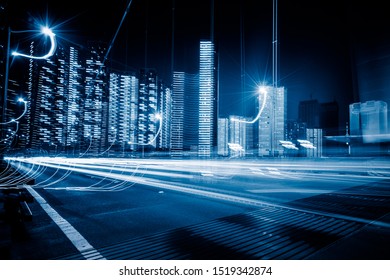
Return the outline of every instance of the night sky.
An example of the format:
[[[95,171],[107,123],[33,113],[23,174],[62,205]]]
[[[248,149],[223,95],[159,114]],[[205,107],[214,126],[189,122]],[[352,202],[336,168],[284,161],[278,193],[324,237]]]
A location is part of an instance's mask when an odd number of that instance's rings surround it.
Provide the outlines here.
[[[171,69],[193,73],[198,73],[199,41],[213,36],[219,56],[220,82],[220,111],[221,115],[242,114],[249,116],[255,112],[254,104],[256,87],[261,83],[271,84],[272,80],[272,0],[262,1],[232,1],[214,0],[214,10],[210,0],[133,0],[130,9],[114,43],[109,57],[112,67],[119,70],[137,70],[144,67],[154,67],[168,85],[171,81]],[[278,6],[279,38],[279,86],[285,86],[288,93],[288,119],[297,119],[298,102],[312,98],[324,102],[338,101],[340,109],[340,124],[348,120],[348,103],[372,100],[384,100],[390,104],[390,44],[390,22],[385,1],[373,0],[368,1],[320,0],[279,0]],[[85,45],[87,39],[111,42],[128,5],[128,0],[94,1],[73,1],[44,0],[27,1],[11,0],[9,4],[9,18],[12,30],[35,29],[33,23],[39,20],[47,21],[55,30],[59,44],[69,42]],[[172,50],[172,37],[174,33],[174,44]]]

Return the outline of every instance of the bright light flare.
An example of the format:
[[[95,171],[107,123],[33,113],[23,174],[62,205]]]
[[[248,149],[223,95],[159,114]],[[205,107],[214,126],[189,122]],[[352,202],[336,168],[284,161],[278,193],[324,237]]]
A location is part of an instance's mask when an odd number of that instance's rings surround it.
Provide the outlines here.
[[[256,122],[260,117],[265,107],[267,98],[267,88],[264,86],[260,86],[259,89],[259,94],[258,98],[260,99],[262,96],[262,104],[260,109],[257,115],[254,119],[249,121],[240,119],[232,118],[231,120],[236,122],[252,124]]]
[[[51,29],[47,27],[42,27],[41,32],[46,35],[50,36],[54,36],[55,35]]]
[[[258,92],[262,94],[267,94],[267,90],[265,86],[260,86]]]
[[[41,30],[42,34],[43,34],[50,37],[51,46],[49,52],[46,54],[42,56],[37,56],[29,55],[17,52],[17,51],[12,52],[12,55],[15,56],[19,56],[32,59],[47,59],[53,55],[54,55],[56,48],[56,44],[55,35],[51,29],[47,27],[43,27]]]
[[[155,119],[159,121],[162,120],[162,115],[158,113],[155,114]]]

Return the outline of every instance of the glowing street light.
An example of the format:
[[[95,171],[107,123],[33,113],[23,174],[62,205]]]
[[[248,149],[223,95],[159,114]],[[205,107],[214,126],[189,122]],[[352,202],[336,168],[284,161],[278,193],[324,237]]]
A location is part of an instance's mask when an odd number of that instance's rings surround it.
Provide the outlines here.
[[[258,94],[259,101],[262,96],[262,104],[257,115],[254,119],[249,121],[241,119],[233,118],[231,120],[236,122],[252,124],[256,122],[260,117],[263,111],[266,104],[267,96],[268,92],[266,87],[264,86],[260,86],[258,89],[259,96]]]
[[[43,34],[50,37],[51,45],[50,49],[48,53],[42,56],[37,56],[29,55],[17,52],[17,51],[12,52],[13,57],[14,56],[19,56],[34,59],[46,59],[50,57],[55,53],[56,45],[55,35],[51,29],[47,27],[42,27],[41,32]]]
[[[4,122],[7,105],[8,86],[9,72],[10,45],[11,33],[19,33],[32,32],[30,31],[13,31],[9,26],[8,28],[7,46],[6,53],[6,66],[5,71],[4,88],[4,92],[2,102],[2,111],[0,115],[0,124],[6,124],[9,122]],[[41,30],[42,34],[50,37],[51,45],[50,49],[48,53],[42,56],[35,56],[23,54],[16,51],[12,52],[12,56],[19,56],[31,59],[46,59],[50,57],[55,53],[56,45],[55,35],[51,29],[47,27],[43,27]],[[27,107],[27,102],[22,99],[17,100],[24,103],[25,109],[22,115],[15,120],[19,119],[26,113]]]
[[[21,102],[24,104],[24,110],[23,112],[19,117],[11,119],[10,121],[6,122],[1,122],[0,125],[4,125],[7,124],[12,123],[19,120],[20,119],[26,114],[27,110],[27,101],[26,101],[22,98],[20,98],[16,101]]]

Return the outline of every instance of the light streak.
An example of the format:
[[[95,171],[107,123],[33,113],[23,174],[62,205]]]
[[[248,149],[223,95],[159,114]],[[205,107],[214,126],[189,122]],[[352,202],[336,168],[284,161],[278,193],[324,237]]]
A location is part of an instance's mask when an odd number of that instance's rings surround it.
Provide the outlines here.
[[[267,92],[265,88],[264,87],[260,87],[259,89],[259,93],[260,93],[258,97],[260,100],[261,94],[263,97],[263,99],[261,107],[257,115],[254,119],[249,121],[240,119],[232,118],[231,120],[236,122],[252,124],[256,122],[260,117],[265,107],[267,98]]]
[[[19,128],[19,122],[14,119],[13,118],[10,122],[10,123],[14,123],[16,124],[16,128],[15,131],[11,132],[11,134],[5,138],[0,140],[0,144],[2,142],[6,142],[11,139],[13,139],[17,132],[18,132]]]
[[[17,52],[17,51],[12,52],[12,55],[15,56],[19,56],[32,59],[39,59],[39,60],[43,59],[47,59],[52,56],[55,52],[56,48],[56,44],[55,35],[50,28],[46,27],[43,27],[41,30],[42,34],[49,36],[51,44],[50,51],[49,49],[48,53],[42,56],[37,56],[29,55]]]
[[[197,171],[192,171],[190,167],[196,164],[199,166],[200,161],[182,161],[178,161],[173,164],[169,161],[159,160],[149,160],[145,161],[137,160],[119,160],[111,159],[105,162],[107,159],[98,160],[97,165],[94,159],[63,159],[62,162],[54,163],[48,158],[7,158],[8,161],[21,161],[25,163],[31,163],[38,162],[42,165],[48,168],[59,168],[60,164],[62,169],[86,175],[125,181],[133,185],[138,184],[156,188],[166,190],[235,203],[256,207],[270,206],[282,208],[287,210],[300,211],[308,213],[359,222],[369,224],[375,224],[390,228],[389,223],[382,223],[356,217],[345,214],[339,214],[327,213],[320,210],[313,210],[296,207],[281,205],[277,198],[266,198],[254,196],[256,192],[260,194],[283,192],[278,186],[272,191],[273,187],[265,187],[264,191],[252,190],[251,195],[249,190],[242,190],[239,183],[234,181],[236,192],[228,187],[222,188],[215,186],[203,185],[195,184],[184,181],[177,182],[170,179],[176,174],[169,172],[163,177],[168,179],[161,178],[161,173],[142,174],[142,177],[124,173],[108,172],[109,166],[104,166],[116,163],[120,166],[125,166],[129,163],[138,164],[143,161],[149,169],[153,167],[156,169],[165,170],[165,166],[173,168],[175,165],[179,170],[183,168],[190,172],[191,175]],[[363,167],[357,162],[343,169],[343,163],[329,164],[325,167],[319,165],[318,169],[324,171],[324,174],[312,174],[312,178],[318,183],[325,183],[325,178],[337,182],[347,175],[338,173],[344,170],[352,170],[352,175],[348,174],[348,177],[358,179],[353,185],[359,185],[363,182],[376,182],[384,177],[364,175],[354,175],[353,172],[364,172],[373,167]],[[279,173],[274,175],[282,175],[288,168],[294,170],[296,166],[305,167],[310,172],[313,162],[302,164],[291,164],[291,162],[284,164],[248,163],[244,168],[240,166],[240,162],[234,161],[221,165],[218,161],[210,162],[211,166],[219,163],[219,171],[214,169],[212,174],[216,174],[221,170],[232,169],[236,168],[244,171],[248,167],[257,168]],[[309,195],[314,191],[311,187],[303,191],[301,183],[295,187],[289,187],[285,193],[298,193],[302,195]],[[121,191],[126,189],[125,184],[119,188],[95,189],[99,191]],[[79,191],[88,189],[89,188],[81,187],[57,188],[60,190],[68,190]],[[269,179],[272,184],[275,184],[274,179]],[[251,176],[246,173],[239,176]],[[320,192],[324,192],[324,188],[319,188]],[[329,192],[336,190],[330,187]],[[311,186],[314,181],[309,180]],[[384,167],[387,172],[390,170]]]
[[[24,109],[21,115],[20,116],[9,121],[8,122],[0,123],[0,125],[4,125],[7,124],[12,123],[19,120],[20,119],[26,114],[27,110],[27,101],[26,101],[22,98],[20,98],[19,97],[18,102],[22,102],[24,105]]]

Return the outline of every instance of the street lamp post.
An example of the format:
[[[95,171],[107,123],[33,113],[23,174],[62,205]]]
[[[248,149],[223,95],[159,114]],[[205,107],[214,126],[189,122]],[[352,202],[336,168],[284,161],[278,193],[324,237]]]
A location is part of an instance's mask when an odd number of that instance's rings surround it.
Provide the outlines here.
[[[2,109],[0,117],[0,123],[6,123],[7,100],[8,98],[8,89],[9,71],[10,49],[11,33],[21,33],[32,32],[30,31],[15,31],[8,27],[7,30],[7,40],[5,68],[4,85],[4,89],[2,103]],[[51,45],[50,49],[48,53],[42,56],[35,56],[23,54],[16,51],[12,52],[12,56],[19,56],[31,59],[46,59],[50,57],[54,54],[56,48],[56,44],[55,35],[51,29],[47,27],[43,27],[41,30],[42,34],[50,37]],[[1,139],[4,139],[5,129],[1,128],[0,135]],[[2,158],[4,154],[0,153],[0,158]]]

